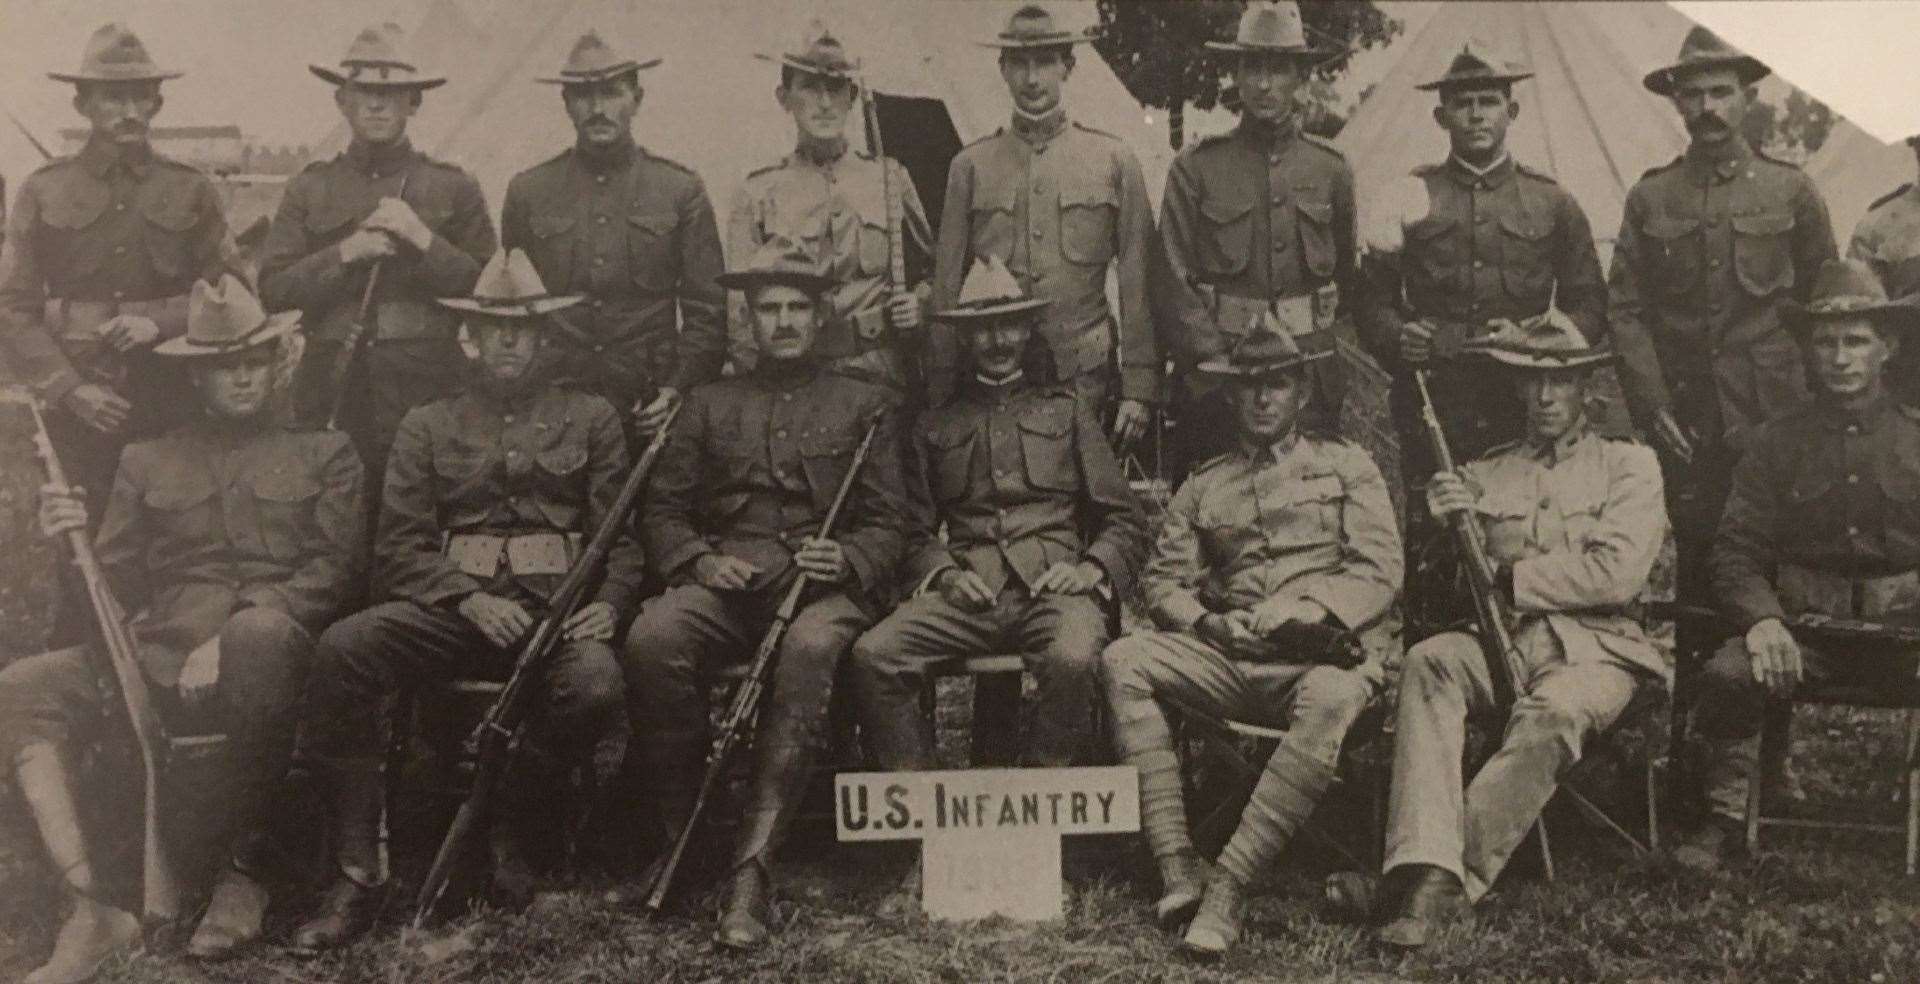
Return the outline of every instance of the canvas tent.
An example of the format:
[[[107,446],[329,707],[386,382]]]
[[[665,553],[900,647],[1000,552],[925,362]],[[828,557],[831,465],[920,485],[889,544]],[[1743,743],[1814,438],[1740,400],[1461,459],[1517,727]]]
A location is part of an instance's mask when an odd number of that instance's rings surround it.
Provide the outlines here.
[[[1807,163],[1806,170],[1826,200],[1835,234],[1843,252],[1858,223],[1865,215],[1874,201],[1915,179],[1916,167],[1914,151],[1903,142],[1885,144],[1846,120],[1837,120],[1823,145]]]

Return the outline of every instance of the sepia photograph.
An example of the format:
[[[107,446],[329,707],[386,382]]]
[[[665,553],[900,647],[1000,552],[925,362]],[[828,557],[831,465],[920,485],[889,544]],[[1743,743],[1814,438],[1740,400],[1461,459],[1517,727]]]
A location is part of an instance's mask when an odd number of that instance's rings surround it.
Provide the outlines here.
[[[36,984],[1539,982],[1920,981],[1920,187],[1920,2],[1905,0],[0,0],[0,980]]]

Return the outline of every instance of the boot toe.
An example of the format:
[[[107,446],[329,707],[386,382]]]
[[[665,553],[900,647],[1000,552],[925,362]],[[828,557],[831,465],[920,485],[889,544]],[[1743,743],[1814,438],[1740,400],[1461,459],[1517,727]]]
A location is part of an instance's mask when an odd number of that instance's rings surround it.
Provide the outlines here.
[[[101,967],[114,956],[137,949],[142,941],[140,922],[133,914],[120,910],[101,907],[102,911],[89,915],[76,911],[62,927],[56,941],[54,951],[46,963],[23,979],[24,984],[83,984],[94,979]]]
[[[1425,919],[1402,917],[1390,921],[1375,931],[1375,938],[1379,943],[1398,949],[1415,950],[1423,948],[1427,945],[1431,934],[1431,927]]]
[[[1210,924],[1204,925],[1197,921],[1189,927],[1182,940],[1182,947],[1187,953],[1206,958],[1216,958],[1225,954],[1231,947],[1235,941],[1233,937],[1225,928]]]
[[[1181,885],[1169,889],[1157,901],[1155,907],[1156,922],[1164,929],[1173,929],[1190,920],[1200,904],[1202,896],[1201,886],[1195,885]]]

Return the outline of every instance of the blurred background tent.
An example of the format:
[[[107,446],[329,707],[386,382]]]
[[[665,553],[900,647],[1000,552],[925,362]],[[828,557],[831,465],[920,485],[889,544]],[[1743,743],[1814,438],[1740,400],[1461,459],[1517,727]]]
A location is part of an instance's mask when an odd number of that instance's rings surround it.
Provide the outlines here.
[[[1835,123],[1825,143],[1807,162],[1806,169],[1826,199],[1840,249],[1844,252],[1855,228],[1874,201],[1915,180],[1916,166],[1914,151],[1902,141],[1887,145],[1844,119]]]

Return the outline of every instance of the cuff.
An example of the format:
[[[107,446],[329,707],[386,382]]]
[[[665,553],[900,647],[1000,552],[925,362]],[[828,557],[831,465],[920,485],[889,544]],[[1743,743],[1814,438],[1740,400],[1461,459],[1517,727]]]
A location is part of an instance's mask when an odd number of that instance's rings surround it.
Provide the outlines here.
[[[239,600],[241,608],[256,607],[263,608],[287,614],[292,614],[288,597],[277,588],[267,585],[257,585],[241,593]]]
[[[698,558],[712,552],[712,547],[701,539],[690,539],[679,546],[663,552],[655,569],[664,579],[671,579]]]
[[[1207,608],[1196,598],[1189,593],[1165,600],[1160,606],[1160,615],[1167,628],[1175,631],[1192,632],[1197,622],[1209,613]]]
[[[77,372],[69,368],[59,369],[36,387],[43,402],[52,407],[61,405],[65,399],[82,381]]]
[[[934,590],[934,582],[938,576],[946,571],[959,569],[957,564],[948,563],[934,568],[919,581],[912,592],[911,596],[916,597],[926,594]]]

